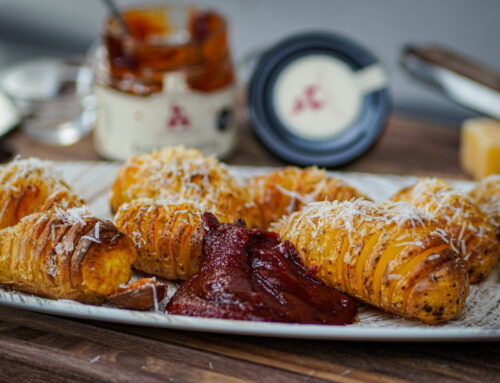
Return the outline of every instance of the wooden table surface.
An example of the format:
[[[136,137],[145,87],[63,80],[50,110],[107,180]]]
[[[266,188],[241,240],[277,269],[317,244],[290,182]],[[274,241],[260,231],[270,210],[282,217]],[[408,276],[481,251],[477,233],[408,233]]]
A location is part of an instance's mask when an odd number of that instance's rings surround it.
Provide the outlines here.
[[[356,161],[342,168],[347,171],[363,171],[368,172],[443,176],[457,178],[466,178],[467,176],[461,169],[458,162],[458,150],[459,138],[457,126],[440,124],[435,122],[423,122],[397,116],[390,119],[384,134],[372,150]],[[101,160],[93,149],[91,136],[72,146],[60,148],[33,142],[24,134],[19,131],[15,131],[3,142],[23,156],[34,156],[58,160]],[[238,145],[234,153],[226,162],[236,165],[281,166],[285,164],[265,150],[253,135],[247,126],[243,126],[240,133]]]
[[[500,343],[388,343],[319,341],[263,338],[176,331],[71,319],[0,307],[0,381],[30,382],[43,381],[58,382],[69,381],[90,382],[127,381],[134,382],[200,382],[204,381],[223,382],[319,382],[323,381],[344,382],[500,382]],[[363,158],[345,167],[345,170],[406,174],[445,176],[457,178],[467,178],[458,165],[458,135],[456,127],[393,117],[382,139],[372,151]],[[14,132],[4,141],[24,156],[28,155],[61,160],[97,160],[89,138],[69,148],[55,148],[33,143],[20,132]],[[261,147],[247,130],[243,130],[238,150],[228,162],[234,164],[257,165],[282,165]]]

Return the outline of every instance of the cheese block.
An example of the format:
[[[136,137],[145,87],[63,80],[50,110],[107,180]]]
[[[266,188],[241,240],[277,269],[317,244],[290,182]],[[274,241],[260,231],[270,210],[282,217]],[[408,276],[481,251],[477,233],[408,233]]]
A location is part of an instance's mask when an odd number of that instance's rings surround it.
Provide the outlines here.
[[[500,121],[486,118],[475,118],[466,120],[463,124],[461,131],[460,154],[461,165],[465,171],[473,175],[475,179],[480,179],[490,174],[496,173],[500,173]]]

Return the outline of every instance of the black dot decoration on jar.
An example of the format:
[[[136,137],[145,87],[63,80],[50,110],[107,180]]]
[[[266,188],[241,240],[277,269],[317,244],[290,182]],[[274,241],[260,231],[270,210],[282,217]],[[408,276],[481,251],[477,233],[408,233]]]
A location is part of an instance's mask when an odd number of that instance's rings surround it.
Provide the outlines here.
[[[223,132],[227,131],[230,127],[232,122],[233,116],[233,112],[231,108],[225,108],[220,111],[219,112],[217,118],[217,127],[219,131]]]

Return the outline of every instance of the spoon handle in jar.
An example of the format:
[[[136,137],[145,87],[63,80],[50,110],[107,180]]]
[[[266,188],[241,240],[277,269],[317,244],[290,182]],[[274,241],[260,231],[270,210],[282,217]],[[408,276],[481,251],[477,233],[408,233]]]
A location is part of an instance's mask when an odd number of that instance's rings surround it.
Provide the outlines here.
[[[116,19],[117,19],[122,29],[125,34],[130,34],[130,32],[127,24],[122,14],[118,9],[116,5],[113,0],[102,0]]]

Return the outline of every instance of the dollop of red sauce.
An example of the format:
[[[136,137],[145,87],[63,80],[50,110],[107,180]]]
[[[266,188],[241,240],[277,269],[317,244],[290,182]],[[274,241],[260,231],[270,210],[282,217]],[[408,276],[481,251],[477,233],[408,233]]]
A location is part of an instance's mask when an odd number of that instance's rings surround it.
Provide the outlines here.
[[[258,229],[248,229],[242,221],[231,224],[222,224],[210,213],[205,213],[203,219],[207,230],[204,241],[203,249],[204,259],[199,272],[182,284],[168,304],[167,311],[172,314],[214,318],[311,324],[325,324],[340,325],[352,323],[356,314],[356,307],[354,301],[346,295],[324,285],[315,277],[314,273],[306,269],[300,256],[293,244],[287,241],[281,242],[278,234]]]

